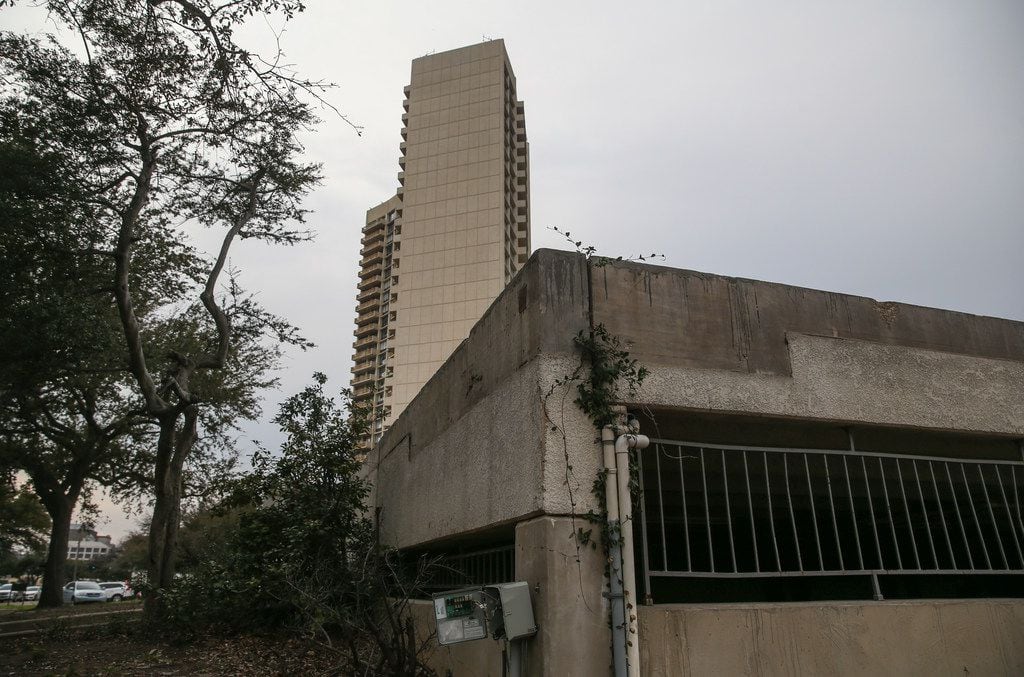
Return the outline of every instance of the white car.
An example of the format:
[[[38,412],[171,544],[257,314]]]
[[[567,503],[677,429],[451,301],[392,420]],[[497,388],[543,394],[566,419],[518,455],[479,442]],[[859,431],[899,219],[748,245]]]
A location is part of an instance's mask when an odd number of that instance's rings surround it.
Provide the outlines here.
[[[19,584],[18,590],[14,590],[14,585],[10,583],[0,585],[0,601],[11,602],[19,602],[29,598],[27,595],[27,591],[23,584]]]
[[[102,602],[106,601],[106,597],[102,588],[95,581],[79,581],[68,583],[63,590],[63,599],[65,603],[73,603],[71,604],[94,602]]]
[[[34,601],[38,600],[41,592],[41,586],[28,586],[24,594],[23,599],[27,601]]]
[[[98,584],[103,591],[106,601],[117,602],[130,596],[130,594],[126,588],[125,584],[120,582],[102,582]]]

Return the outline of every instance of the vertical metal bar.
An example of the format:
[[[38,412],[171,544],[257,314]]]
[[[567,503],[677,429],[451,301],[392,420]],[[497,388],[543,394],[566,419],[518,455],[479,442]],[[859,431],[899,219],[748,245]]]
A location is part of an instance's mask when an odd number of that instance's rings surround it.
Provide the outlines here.
[[[884,500],[887,513],[897,561],[897,566],[899,570],[903,569],[902,558],[899,545],[899,540],[897,536],[894,518],[887,488],[887,483],[882,458],[878,456],[878,462],[883,489]],[[883,568],[888,568],[883,565]]]
[[[922,567],[916,542],[916,538],[913,524],[909,510],[909,504],[907,500],[902,474],[900,459],[895,459],[901,496],[903,500],[905,515],[907,519],[907,524],[911,539],[910,539],[917,569],[921,571]]]
[[[796,550],[799,571],[803,572],[804,570],[798,532],[796,524],[788,474],[788,453],[783,453],[784,465],[784,477],[786,488],[786,494]]]
[[[878,576],[876,572],[872,572],[870,577],[872,585],[873,593],[873,598],[877,601],[882,601],[884,598],[881,591]]]
[[[824,563],[822,553],[819,529],[816,513],[815,499],[809,469],[808,456],[805,452],[803,456],[810,504],[817,552],[819,565],[819,570],[824,571]]]
[[[852,490],[852,486],[848,464],[847,455],[842,456],[843,459],[844,471],[848,494],[849,503],[851,510],[851,517],[853,522],[855,539],[860,570],[865,570],[861,543],[859,535],[859,530]]]
[[[680,480],[680,486],[682,497],[683,521],[686,550],[686,571],[692,571],[691,556],[691,549],[689,533],[687,499],[682,459],[683,453],[683,446],[677,446],[678,453],[677,458]]]
[[[978,533],[986,563],[987,569],[993,569],[984,534],[981,529],[973,499],[969,486],[969,483],[966,475],[965,464],[961,463],[961,470],[965,485],[965,489],[967,493],[975,525]]]
[[[999,530],[995,518],[985,479],[982,468],[982,464],[977,464],[979,478],[980,478],[986,505],[991,521],[993,529],[996,535],[996,541],[1006,569],[1009,569],[1009,564]]]
[[[883,569],[886,567],[883,562],[877,523],[873,507],[873,502],[869,479],[866,467],[865,456],[860,457],[864,477],[865,485],[873,536],[876,548],[878,568]],[[875,583],[877,589],[877,577]]]
[[[641,549],[642,557],[645,593],[648,600],[651,596],[650,576],[649,543],[647,526],[647,517],[645,496],[646,494],[644,481],[643,456],[642,451],[639,449],[636,455],[637,459],[640,497],[640,509],[641,515],[640,526],[643,545]],[[620,538],[620,534],[610,534],[610,538]]]
[[[773,549],[777,565],[776,570],[782,572],[781,560],[779,554],[774,521],[774,516],[772,502],[769,473],[767,459],[767,452],[762,452],[763,456],[763,464],[765,472],[767,498],[768,502],[768,512]]]
[[[950,485],[950,489],[953,501],[955,512],[964,542],[970,568],[972,571],[975,567],[969,541],[966,532],[959,506],[955,488],[951,475],[948,462],[944,462],[947,478]]]
[[[755,571],[760,572],[759,556],[758,552],[757,539],[750,482],[747,456],[748,452],[744,449],[743,454],[744,473],[748,498],[749,511],[755,564]]]
[[[936,503],[940,517],[943,531],[951,559],[952,569],[958,569],[954,552],[951,544],[951,540],[945,518],[940,496],[938,490],[938,485],[934,470],[934,462],[928,461],[929,468],[933,483],[933,487]]]
[[[836,512],[831,482],[830,472],[827,455],[822,455],[826,477],[826,485],[828,489],[828,494],[832,520],[834,536],[838,554],[840,566],[840,570],[845,570],[845,566],[840,539],[839,534]]]
[[[1022,552],[1020,541],[1016,532],[1016,527],[1013,522],[1013,516],[1007,499],[1007,495],[1004,488],[999,465],[995,465],[995,470],[998,483],[1003,501],[1003,505],[1005,506],[1016,550],[1018,555],[1018,559],[1021,563],[1024,568],[1024,552]]]
[[[700,448],[700,455],[705,511],[706,532],[708,541],[710,565],[710,571],[715,572],[714,554],[710,522],[709,501],[707,486],[707,482],[704,453],[704,448]]]
[[[723,483],[724,489],[730,550],[733,567],[733,573],[738,572],[738,567],[735,550],[731,513],[731,508],[725,456],[725,450],[720,450],[723,476]]]
[[[1014,502],[1017,512],[1017,520],[1018,524],[1021,528],[1022,535],[1024,535],[1024,518],[1022,518],[1022,514],[1016,478],[1016,466],[1011,466],[1011,485],[1013,488],[1014,498]],[[1022,443],[1022,453],[1024,453],[1024,443]]]
[[[917,485],[918,493],[926,528],[926,532],[928,537],[928,541],[935,565],[935,569],[939,569],[939,565],[935,548],[934,541],[930,526],[930,521],[928,517],[928,513],[927,506],[924,499],[922,485],[918,470],[917,460],[913,458],[912,464]]]
[[[663,563],[662,570],[669,570],[667,559],[666,532],[664,513],[664,500],[662,486],[662,480],[660,463],[661,449],[661,445],[657,443],[654,447],[656,466],[657,485],[659,502],[660,535],[662,547],[662,557]],[[642,453],[638,450],[637,454]]]

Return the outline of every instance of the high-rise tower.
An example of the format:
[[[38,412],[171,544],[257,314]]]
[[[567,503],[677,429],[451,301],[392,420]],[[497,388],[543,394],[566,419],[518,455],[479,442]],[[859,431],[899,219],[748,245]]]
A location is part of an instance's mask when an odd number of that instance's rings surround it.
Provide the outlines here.
[[[398,192],[394,198],[370,210],[364,227],[353,386],[355,402],[372,407],[371,423],[376,436],[395,419],[462,340],[530,254],[529,161],[523,103],[517,99],[515,78],[502,40],[496,40],[415,59],[405,94]]]

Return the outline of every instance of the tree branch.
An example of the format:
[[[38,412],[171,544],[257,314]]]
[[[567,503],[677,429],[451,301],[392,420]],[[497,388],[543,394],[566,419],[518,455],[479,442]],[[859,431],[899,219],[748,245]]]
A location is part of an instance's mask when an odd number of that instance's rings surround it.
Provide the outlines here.
[[[230,321],[226,313],[217,303],[215,297],[216,284],[225,264],[233,240],[246,224],[255,216],[258,203],[259,185],[266,173],[265,168],[261,168],[248,180],[248,189],[249,193],[246,207],[243,212],[237,215],[231,227],[225,235],[216,261],[209,275],[204,289],[200,296],[205,307],[215,322],[218,337],[216,353],[206,355],[197,361],[197,366],[204,368],[222,368],[226,362],[230,345]]]

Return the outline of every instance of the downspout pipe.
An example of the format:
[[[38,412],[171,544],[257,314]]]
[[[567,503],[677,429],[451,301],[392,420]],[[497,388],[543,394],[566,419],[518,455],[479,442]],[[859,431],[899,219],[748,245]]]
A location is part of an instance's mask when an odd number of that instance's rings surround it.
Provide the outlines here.
[[[617,505],[620,515],[623,602],[625,618],[626,636],[627,677],[639,677],[639,640],[636,603],[637,597],[633,531],[632,502],[630,487],[629,451],[634,449],[639,451],[648,447],[651,442],[646,435],[627,433],[617,437],[614,443],[614,451],[616,462],[616,477],[618,498]]]
[[[609,599],[611,614],[613,668],[615,677],[627,677],[627,629],[623,591],[622,561],[620,543],[620,513],[619,509],[615,447],[616,441],[616,426],[607,425],[602,428],[603,465],[605,474],[605,498],[608,540],[608,554]]]

